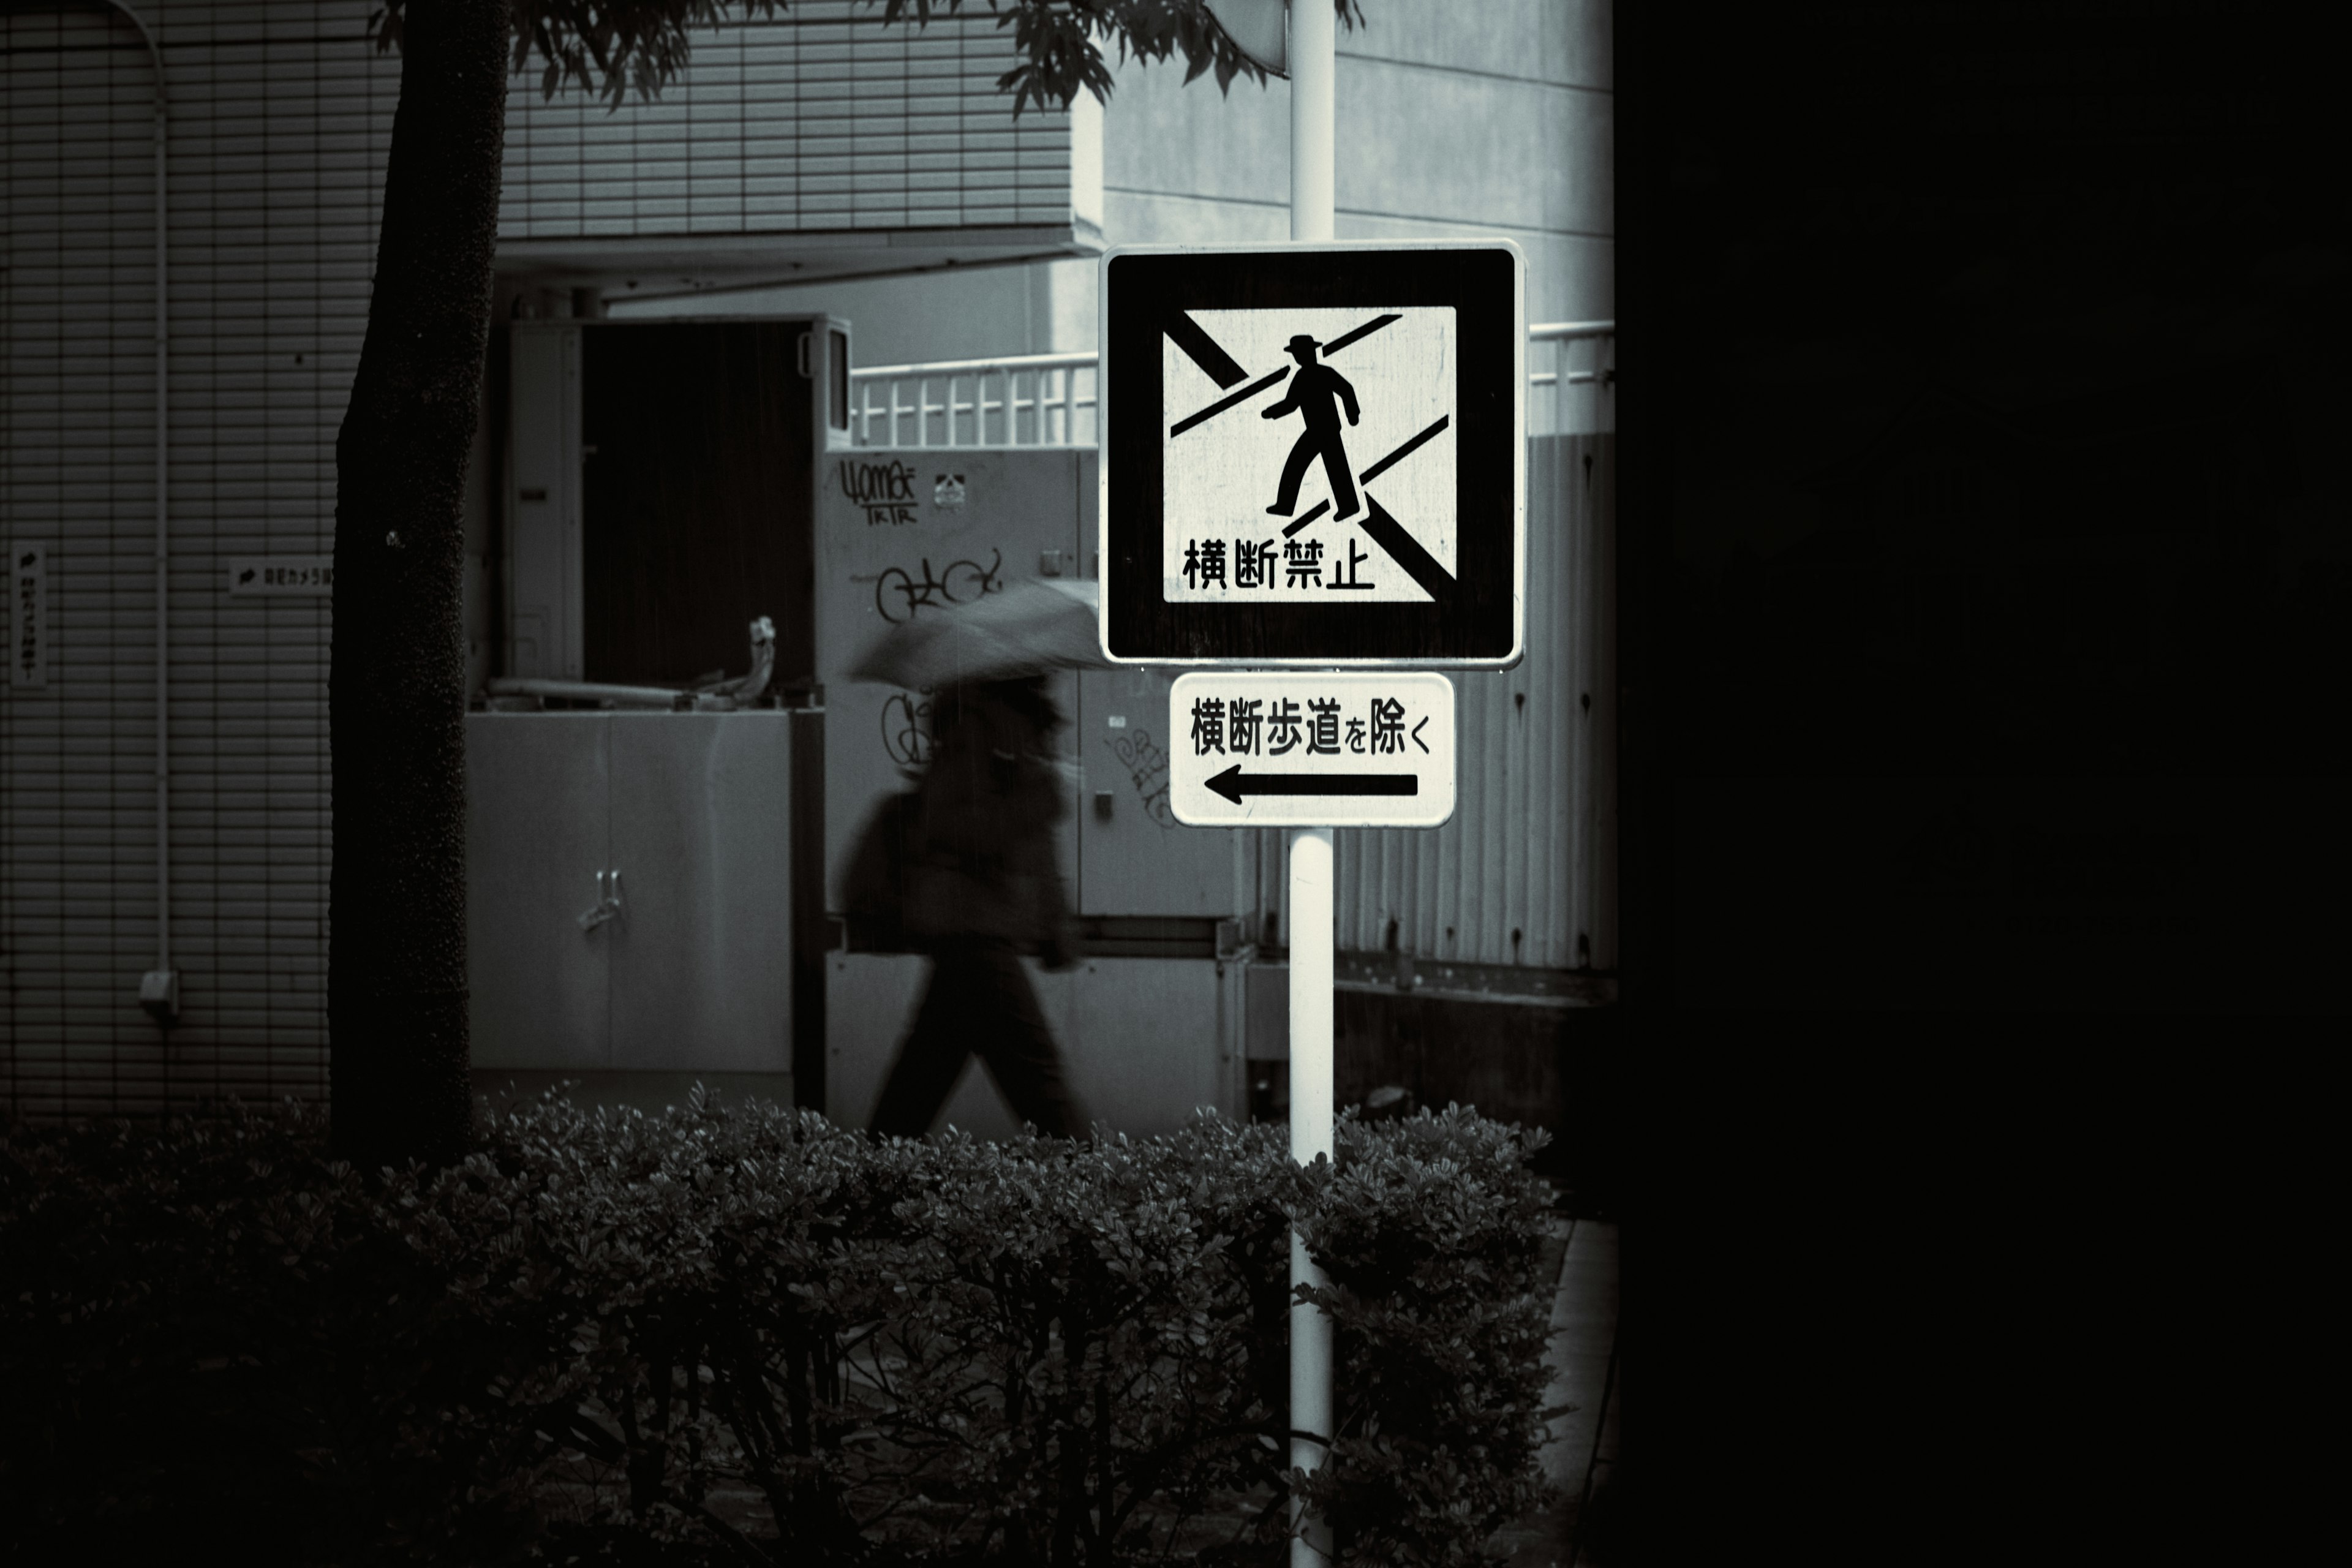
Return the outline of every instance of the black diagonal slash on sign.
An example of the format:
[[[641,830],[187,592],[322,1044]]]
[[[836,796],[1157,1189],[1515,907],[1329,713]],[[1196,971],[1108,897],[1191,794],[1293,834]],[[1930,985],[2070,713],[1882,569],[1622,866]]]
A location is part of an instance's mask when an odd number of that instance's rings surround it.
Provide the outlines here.
[[[1221,388],[1233,387],[1247,374],[1188,314],[1176,310],[1163,324],[1163,331]],[[1174,423],[1169,431],[1171,437],[1198,426],[1288,377],[1293,367],[1285,366],[1243,386],[1216,402]],[[1401,319],[1400,314],[1387,313],[1374,318],[1321,346],[1325,357]]]
[[[1402,319],[1399,313],[1385,313],[1344,333],[1322,345],[1319,352],[1325,360],[1354,342]]]
[[[1226,410],[1247,400],[1260,392],[1284,380],[1288,374],[1288,370],[1278,370],[1243,387],[1213,404],[1178,422],[1171,427],[1171,437],[1180,435]]]
[[[1368,492],[1364,497],[1369,510],[1356,521],[1365,536],[1389,554],[1406,574],[1433,599],[1442,604],[1449,600],[1454,587],[1454,578]]]
[[[1442,416],[1437,420],[1361,472],[1359,482],[1367,485],[1395,464],[1444,430],[1450,422],[1450,416]]]
[[[1360,485],[1366,485],[1446,428],[1451,417],[1442,416],[1438,420],[1363,470],[1357,480]],[[1328,509],[1328,502],[1320,503],[1282,530],[1286,538],[1295,535]]]
[[[1180,310],[1170,312],[1162,326],[1169,339],[1222,389],[1229,390],[1246,379],[1246,372],[1188,313]]]

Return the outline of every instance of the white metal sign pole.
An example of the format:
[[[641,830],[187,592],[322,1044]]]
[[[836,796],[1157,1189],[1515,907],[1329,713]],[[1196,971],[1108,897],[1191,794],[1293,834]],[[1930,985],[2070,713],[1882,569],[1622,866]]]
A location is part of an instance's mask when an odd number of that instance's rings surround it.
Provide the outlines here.
[[[1333,1153],[1333,972],[1335,862],[1332,829],[1299,828],[1289,834],[1288,903],[1290,988],[1289,1092],[1292,1154],[1302,1164]],[[1291,241],[1328,242],[1334,238],[1336,16],[1334,0],[1290,0],[1287,58],[1291,92]],[[1292,1438],[1292,1466],[1311,1472],[1322,1464],[1332,1428],[1332,1323],[1322,1309],[1293,1303],[1290,1318],[1291,1428]],[[1328,1522],[1309,1517],[1291,1542],[1292,1568],[1319,1568],[1333,1559]],[[1326,1282],[1295,1231],[1291,1247],[1291,1283],[1320,1287]]]
[[[1336,7],[1333,0],[1293,0],[1289,16],[1288,58],[1291,91],[1292,199],[1291,239],[1295,242],[1329,242],[1334,238]]]
[[[1303,1165],[1334,1152],[1333,977],[1335,859],[1331,827],[1292,829],[1288,840],[1289,1006],[1289,1083],[1291,1148],[1294,1159]],[[1312,1472],[1322,1464],[1332,1426],[1332,1323],[1321,1308],[1295,1302],[1290,1309],[1291,1459],[1295,1468]],[[1320,1568],[1331,1556],[1328,1523],[1311,1518],[1292,1542],[1292,1568]],[[1309,1258],[1303,1239],[1294,1231],[1291,1240],[1291,1282],[1321,1287],[1326,1278]]]

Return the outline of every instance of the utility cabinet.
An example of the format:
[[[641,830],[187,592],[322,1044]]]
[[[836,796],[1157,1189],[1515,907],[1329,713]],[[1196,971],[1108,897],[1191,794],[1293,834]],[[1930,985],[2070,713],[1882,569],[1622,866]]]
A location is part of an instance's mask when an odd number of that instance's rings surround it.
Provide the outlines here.
[[[474,1065],[526,1084],[554,1073],[579,1075],[590,1092],[677,1092],[691,1077],[787,1100],[821,1089],[824,1032],[822,717],[815,675],[812,491],[824,452],[847,440],[848,325],[819,318],[518,320],[503,330],[480,450],[496,479],[468,497],[468,547],[488,592],[469,635],[487,647],[486,675],[673,689],[751,668],[750,624],[764,616],[775,626],[774,673],[758,705],[733,711],[562,710],[474,712],[467,717],[470,1012]]]
[[[819,677],[826,695],[827,909],[840,910],[840,878],[856,837],[879,799],[919,780],[929,756],[929,693],[847,679],[847,671],[891,629],[945,616],[1015,581],[1079,575],[1079,455],[1072,450],[864,450],[830,452],[818,484],[815,605]],[[1066,804],[1060,847],[1066,870],[1077,856],[1075,786]],[[1055,699],[1067,714],[1077,705],[1076,680],[1066,674],[1054,682]]]
[[[1244,907],[1236,891],[1235,832],[1184,826],[1176,822],[1169,805],[1171,689],[1175,675],[1147,668],[1082,672],[1073,732],[1084,778],[1075,900],[1082,915],[1112,919],[1140,917],[1220,920]]]
[[[818,487],[816,613],[819,675],[827,695],[826,816],[829,909],[840,909],[838,879],[856,835],[881,797],[917,780],[927,757],[929,694],[848,680],[846,671],[892,626],[945,615],[1016,580],[1094,576],[1097,494],[1094,453],[1076,449],[911,449],[832,452]],[[1235,834],[1179,826],[1167,807],[1170,672],[1116,669],[1059,675],[1052,691],[1070,723],[1062,739],[1071,774],[1061,847],[1077,912],[1107,919],[1180,917],[1213,922],[1235,911]]]
[[[793,993],[793,712],[476,714],[467,716],[468,930],[473,1062],[482,1068],[700,1071],[783,1075],[792,1069]]]

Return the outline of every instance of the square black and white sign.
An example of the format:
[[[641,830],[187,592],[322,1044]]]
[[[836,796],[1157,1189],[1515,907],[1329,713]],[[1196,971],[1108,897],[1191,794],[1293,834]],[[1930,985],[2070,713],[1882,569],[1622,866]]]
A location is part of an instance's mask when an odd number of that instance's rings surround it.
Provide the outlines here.
[[[1520,654],[1524,455],[1522,262],[1515,246],[1495,241],[1402,246],[1290,246],[1244,251],[1130,247],[1105,258],[1102,550],[1105,653],[1117,661],[1218,666],[1385,664],[1502,667]]]

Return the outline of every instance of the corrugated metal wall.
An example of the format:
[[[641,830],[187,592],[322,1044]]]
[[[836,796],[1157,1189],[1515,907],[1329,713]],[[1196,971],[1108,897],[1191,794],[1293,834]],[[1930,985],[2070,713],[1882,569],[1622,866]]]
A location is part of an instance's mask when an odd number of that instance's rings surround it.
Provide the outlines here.
[[[329,855],[325,600],[228,596],[230,557],[331,550],[334,440],[362,334],[397,67],[362,41],[371,0],[259,5],[151,0],[139,7],[162,44],[169,84],[173,959],[184,975],[184,1024],[166,1039],[137,1005],[136,984],[155,961],[153,200],[150,58],[130,26],[85,6],[8,10],[0,23],[0,536],[47,547],[50,674],[46,689],[0,689],[0,1041],[9,1104],[28,1115],[138,1113],[220,1092],[323,1094],[326,887]]]
[[[1337,835],[1336,944],[1341,951],[1381,952],[1391,947],[1419,958],[1544,969],[1613,972],[1616,966],[1614,742],[1614,435],[1536,437],[1528,446],[1527,655],[1516,670],[1457,675],[1459,795],[1454,818],[1433,830],[1343,830]],[[1255,871],[1260,917],[1279,912],[1286,887],[1282,836],[1258,834]]]
[[[655,103],[632,102],[618,113],[576,91],[543,101],[534,82],[518,85],[509,110],[507,186],[499,226],[505,239],[1069,223],[1072,208],[1069,115],[1028,109],[1016,121],[994,83],[1015,61],[1012,36],[985,7],[935,16],[928,27],[877,26],[878,11],[843,0],[800,0],[772,20],[732,22],[695,37],[691,66]]]

